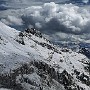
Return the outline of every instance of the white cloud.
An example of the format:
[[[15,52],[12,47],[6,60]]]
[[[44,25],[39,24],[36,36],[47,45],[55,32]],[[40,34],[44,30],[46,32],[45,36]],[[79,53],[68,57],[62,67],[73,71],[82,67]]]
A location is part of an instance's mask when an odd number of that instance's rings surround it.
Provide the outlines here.
[[[88,3],[90,1],[88,0],[81,0],[85,3]]]
[[[36,22],[38,23],[35,23],[35,27],[37,28],[41,28],[42,27],[40,23]]]
[[[41,5],[37,6],[31,6],[27,8],[14,11],[13,15],[10,12],[11,16],[10,14],[6,19],[2,19],[2,23],[3,22],[9,25],[14,25],[12,24],[20,25],[24,24],[24,26],[25,28],[30,27],[34,27],[39,28],[39,29],[44,31],[45,32],[49,32],[50,35],[51,33],[53,37],[53,34],[57,36],[62,39],[67,39],[68,36],[70,41],[70,38],[73,38],[70,36],[71,34],[75,37],[77,37],[77,35],[79,35],[78,38],[80,38],[80,41],[82,37],[86,37],[81,40],[85,40],[87,39],[87,35],[84,34],[86,34],[90,34],[90,29],[89,31],[90,25],[90,9],[87,8],[90,8],[90,7],[86,8],[88,7],[81,7],[71,4],[57,4],[53,2],[49,2],[51,3],[44,3],[44,4],[40,6]],[[90,36],[88,35],[88,38],[90,38]],[[14,16],[15,13],[16,16]],[[75,39],[74,37],[73,39]]]
[[[79,34],[77,33],[85,32],[84,28],[88,26],[87,25],[90,21],[90,15],[88,10],[86,9],[81,8],[83,7],[76,6],[72,4],[68,4],[62,5],[56,4],[53,2],[49,3],[46,3],[42,6],[38,6],[26,8],[25,10],[24,17],[25,15],[29,17],[32,16],[34,18],[35,22],[36,23],[40,23],[41,27],[42,26],[51,21],[51,19],[56,18],[57,20],[68,28],[71,28],[70,31],[71,29],[71,32],[75,33]]]
[[[8,25],[22,25],[23,23],[22,19],[18,17],[13,16],[9,16],[5,19],[1,19],[2,22]]]
[[[1,88],[0,89],[1,90],[9,90],[11,89]]]
[[[42,29],[43,30],[47,31],[45,32],[51,31],[49,32],[53,35],[51,36],[55,38],[56,35],[56,39],[54,40],[58,39],[57,40],[61,39],[59,40],[67,40],[65,39],[71,40],[86,41],[87,39],[87,32],[90,33],[90,29],[89,31],[90,25],[90,13],[89,9],[88,9],[84,7],[80,7],[72,4],[68,4],[62,5],[56,4],[53,2],[49,3],[46,3],[42,6],[40,6],[32,7],[32,9],[28,8],[26,10],[28,17],[32,16],[34,18],[33,21],[34,23],[35,21],[35,26]],[[32,25],[34,25],[33,23]],[[84,33],[86,34],[83,34]],[[90,36],[89,37],[90,39]]]

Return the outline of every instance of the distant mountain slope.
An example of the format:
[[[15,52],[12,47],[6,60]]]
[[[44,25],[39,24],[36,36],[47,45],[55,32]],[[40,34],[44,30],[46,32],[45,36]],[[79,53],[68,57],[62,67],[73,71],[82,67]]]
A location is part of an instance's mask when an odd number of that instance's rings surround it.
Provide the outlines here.
[[[6,88],[12,90],[90,90],[90,62],[88,58],[84,55],[80,53],[72,52],[74,51],[64,48],[60,48],[52,44],[38,31],[32,28],[30,29],[26,29],[25,31],[21,32],[9,27],[10,26],[5,25],[4,23],[0,22],[0,86],[1,90],[4,88]]]

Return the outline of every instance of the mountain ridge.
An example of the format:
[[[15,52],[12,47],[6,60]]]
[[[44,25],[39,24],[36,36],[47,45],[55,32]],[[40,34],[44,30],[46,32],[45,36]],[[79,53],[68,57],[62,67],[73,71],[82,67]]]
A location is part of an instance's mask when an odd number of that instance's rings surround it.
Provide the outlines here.
[[[88,58],[84,55],[78,52],[79,53],[74,52],[70,49],[64,48],[60,48],[50,43],[50,41],[45,38],[40,32],[32,28],[30,29],[26,29],[26,30],[21,32],[14,29],[8,26],[1,22],[0,23],[0,89],[5,88],[12,90],[89,90],[90,88],[90,75],[89,71],[90,65],[89,67],[90,62]]]

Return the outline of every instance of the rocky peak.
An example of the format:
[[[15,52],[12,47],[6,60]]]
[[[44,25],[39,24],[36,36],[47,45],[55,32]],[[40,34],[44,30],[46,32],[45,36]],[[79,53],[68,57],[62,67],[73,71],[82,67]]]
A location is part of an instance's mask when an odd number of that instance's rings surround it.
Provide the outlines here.
[[[0,28],[0,32],[1,38],[0,40],[2,43],[3,39],[5,44],[1,43],[0,46],[0,88],[6,88],[12,90],[89,90],[90,88],[90,60],[82,53],[84,52],[87,50],[83,49],[81,54],[79,51],[78,53],[68,49],[63,48],[63,49],[58,47],[55,45],[51,43],[46,39],[43,36],[40,32],[34,29],[28,29],[22,32],[16,30],[11,28],[8,25],[8,27],[2,23],[1,22],[1,27],[2,25],[4,26]]]

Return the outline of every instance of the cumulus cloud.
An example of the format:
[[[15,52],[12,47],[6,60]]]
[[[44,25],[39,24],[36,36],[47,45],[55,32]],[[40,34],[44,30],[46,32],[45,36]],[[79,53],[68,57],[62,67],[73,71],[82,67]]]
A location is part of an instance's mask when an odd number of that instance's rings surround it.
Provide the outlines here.
[[[78,36],[78,39],[81,40],[85,40],[87,39],[90,38],[89,33],[90,35],[90,29],[89,31],[90,25],[90,10],[86,7],[81,7],[71,4],[57,4],[53,2],[49,2],[51,3],[44,3],[44,4],[40,6],[41,5],[37,6],[31,6],[27,8],[18,10],[15,12],[14,10],[15,16],[17,12],[18,13],[17,16],[19,17],[13,16],[9,16],[5,19],[1,19],[1,21],[9,25],[15,24],[16,25],[22,25],[23,23],[23,28],[32,27],[37,28],[43,32],[47,33],[53,36],[54,37],[56,36],[58,41],[60,39],[64,40],[66,39],[70,40],[73,40],[77,38],[74,38]],[[87,38],[87,34],[88,34],[88,38]]]
[[[21,18],[13,16],[8,16],[7,18],[3,19],[1,19],[2,22],[8,25],[23,25],[23,22]]]
[[[78,6],[76,6],[72,4],[68,4],[62,5],[56,4],[53,2],[49,3],[46,3],[42,6],[33,6],[25,9],[25,12],[23,16],[22,17],[23,21],[26,23],[27,27],[29,23],[30,24],[37,28],[38,27],[39,29],[50,30],[52,31],[52,33],[56,31],[60,32],[58,31],[69,33],[78,34],[85,33],[89,32],[89,28],[90,24],[89,26],[90,19],[90,15],[88,10]]]

